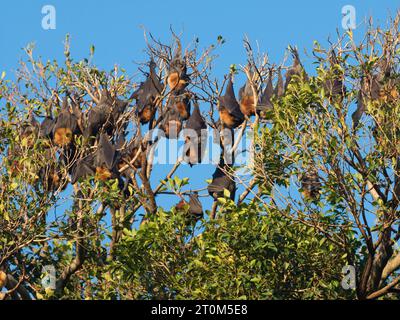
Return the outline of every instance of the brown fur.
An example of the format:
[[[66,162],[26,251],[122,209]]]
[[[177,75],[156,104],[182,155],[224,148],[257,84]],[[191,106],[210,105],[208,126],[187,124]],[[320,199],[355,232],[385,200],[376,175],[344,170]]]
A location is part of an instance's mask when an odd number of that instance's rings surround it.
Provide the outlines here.
[[[178,136],[179,132],[181,131],[182,125],[180,121],[172,120],[168,122],[164,129],[165,129],[165,133],[166,137],[170,138],[170,133],[174,133],[174,137]]]
[[[153,116],[153,111],[151,107],[150,106],[146,106],[140,113],[139,115],[141,123],[144,124],[148,123],[151,119]]]
[[[240,102],[240,109],[242,113],[246,116],[251,117],[249,116],[255,115],[255,110],[254,97],[252,96],[243,96]]]
[[[111,178],[112,174],[111,173],[107,168],[101,167],[96,167],[96,179],[101,181],[105,181]]]
[[[189,118],[189,115],[187,111],[187,106],[184,102],[180,101],[176,103],[176,108],[179,113],[181,118],[185,120]]]
[[[232,116],[223,106],[220,111],[220,117],[222,122],[225,126],[229,128],[233,128],[235,124],[235,120],[233,116]]]
[[[54,134],[54,143],[59,146],[64,146],[69,144],[70,143],[71,143],[73,135],[71,130],[68,128],[57,128]]]
[[[186,83],[187,82],[183,79],[181,79],[178,73],[179,72],[173,72],[168,75],[168,79],[167,81],[169,86],[171,90],[181,90],[185,87]]]

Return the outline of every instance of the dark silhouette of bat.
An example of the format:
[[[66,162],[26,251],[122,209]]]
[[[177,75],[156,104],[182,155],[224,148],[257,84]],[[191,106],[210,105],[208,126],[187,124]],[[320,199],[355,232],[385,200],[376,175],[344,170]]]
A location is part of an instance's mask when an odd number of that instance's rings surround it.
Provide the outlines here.
[[[306,200],[316,200],[319,198],[321,186],[321,182],[320,182],[317,169],[313,167],[312,167],[308,169],[308,171],[302,176],[301,180],[302,192]]]
[[[197,192],[193,192],[195,193],[189,195],[189,202],[183,199],[174,207],[178,210],[183,210],[186,205],[190,206],[189,207],[188,211],[189,215],[197,221],[203,217],[203,208],[198,196]]]
[[[141,168],[142,164],[141,159],[142,152],[138,153],[141,147],[142,136],[139,132],[129,143],[124,149],[120,151],[121,156],[120,159],[121,160],[118,164],[118,169],[120,169],[126,165],[126,161],[127,162],[131,163],[134,158],[135,160],[132,165],[137,169]]]
[[[243,114],[248,117],[255,115],[255,104],[252,87],[251,83],[249,79],[247,79],[245,84],[241,89],[240,87],[239,93],[240,109]],[[251,75],[252,77],[252,72]]]
[[[117,129],[116,125],[120,117],[125,111],[126,108],[130,102],[122,100],[117,97],[112,97],[108,90],[104,89],[99,103],[96,108],[92,109],[88,115],[88,132],[85,137],[96,136],[102,127],[104,132],[111,136],[116,129]]]
[[[55,121],[55,124],[53,128],[53,140],[56,145],[63,147],[68,145],[72,143],[74,136],[80,133],[78,125],[76,116],[71,112],[70,107],[68,101],[68,95],[66,95],[63,100],[62,107],[60,112]]]
[[[182,51],[180,39],[176,39],[177,43],[177,47],[173,58],[169,65],[168,73],[167,78],[167,82],[170,90],[175,91],[180,91],[187,87],[189,83],[190,79],[187,73],[187,67],[186,63],[182,58]]]
[[[178,113],[179,113],[181,120],[187,120],[190,116],[190,112],[191,106],[190,101],[189,94],[185,92],[181,93],[180,91],[176,91],[175,93],[174,91],[170,97],[169,104],[171,108],[175,108]]]
[[[300,61],[298,52],[296,48],[290,46],[289,49],[293,57],[293,63],[291,67],[287,70],[286,75],[285,86],[284,91],[286,91],[290,83],[294,77],[300,77],[304,75],[304,79],[307,81],[308,77]]]
[[[240,106],[236,99],[233,86],[232,80],[230,76],[225,92],[224,96],[219,97],[219,109],[220,119],[223,125],[229,128],[233,129],[237,127],[244,122],[244,116],[240,109]]]
[[[91,154],[87,156],[85,156],[85,157],[78,160],[77,160],[72,169],[71,178],[71,183],[74,184],[80,179],[89,176],[94,176],[95,174],[95,169],[93,165],[94,161],[94,156],[95,155]]]
[[[212,182],[208,186],[208,191],[211,196],[215,199],[220,198],[218,197],[223,197],[224,191],[226,188],[230,193],[230,197],[233,201],[235,197],[236,187],[236,182],[223,171],[225,170],[229,170],[229,166],[224,163],[222,158],[220,163],[216,170],[213,174]]]
[[[272,79],[272,70],[270,70],[267,82],[267,84],[261,96],[259,104],[257,106],[256,110],[258,115],[262,118],[266,118],[266,114],[268,111],[272,110],[273,106],[271,100],[272,97],[274,93],[274,91]]]
[[[52,165],[47,165],[40,170],[39,173],[39,178],[42,183],[42,184],[44,191],[49,192],[53,192],[57,190],[62,191],[67,187],[67,182],[63,180],[61,169],[58,165],[54,164],[50,164]]]
[[[184,132],[187,150],[185,155],[190,166],[193,166],[194,164],[201,163],[204,153],[204,146],[206,142],[207,138],[207,126],[205,121],[200,112],[198,104],[196,100],[194,104],[194,109],[192,114],[186,123],[185,131]]]
[[[189,195],[189,213],[197,219],[201,219],[203,216],[203,208],[201,203],[199,200],[197,192]]]
[[[338,70],[335,69],[333,73],[333,77],[329,77],[325,82],[324,84],[324,88],[326,93],[329,98],[338,97],[342,100],[346,92],[346,88],[343,81],[343,75],[340,74]],[[334,50],[331,50],[330,57],[329,55],[329,60],[331,67],[335,68],[336,65],[339,65],[339,62],[337,58],[336,54]]]
[[[25,120],[21,126],[20,132],[20,136],[21,140],[26,139],[28,148],[33,146],[35,142],[35,138],[37,135],[40,129],[40,125],[37,121],[34,115],[32,110],[30,110],[28,116],[27,120]]]
[[[278,71],[278,79],[275,87],[274,92],[275,97],[279,98],[283,96],[285,88],[284,90],[283,76],[282,78],[281,68],[279,66]]]
[[[44,138],[52,140],[53,138],[53,131],[56,121],[50,116],[46,116],[40,125],[39,136],[40,138]]]
[[[360,120],[365,111],[365,106],[364,95],[362,91],[362,89],[360,89],[358,94],[357,101],[357,109],[353,112],[352,116],[353,126],[353,130],[354,130],[358,127],[359,123]]]
[[[170,108],[167,110],[167,114],[163,122],[161,127],[164,131],[165,135],[168,139],[177,139],[182,128],[182,121],[178,112],[175,108]]]
[[[138,115],[141,123],[145,124],[152,120],[154,116],[156,109],[156,101],[157,97],[162,93],[163,86],[155,70],[156,64],[152,59],[149,64],[149,73],[145,81],[141,83],[138,89],[133,93],[131,97],[136,100],[138,108]]]
[[[114,145],[110,142],[108,136],[103,133],[100,136],[97,148],[95,159],[96,174],[96,178],[101,181],[105,181],[112,178],[116,178],[115,171],[116,165],[118,162],[118,154]]]

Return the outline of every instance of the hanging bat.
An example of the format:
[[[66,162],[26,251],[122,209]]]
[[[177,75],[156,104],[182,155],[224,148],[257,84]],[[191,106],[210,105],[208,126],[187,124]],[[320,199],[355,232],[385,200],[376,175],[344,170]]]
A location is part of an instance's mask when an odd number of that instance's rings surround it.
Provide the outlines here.
[[[186,62],[182,58],[182,52],[181,43],[179,39],[177,39],[177,47],[173,58],[169,65],[167,80],[168,85],[171,91],[180,91],[186,88],[189,83],[190,79],[187,73],[187,69]]]
[[[204,154],[204,145],[206,144],[207,136],[207,126],[205,121],[200,112],[197,100],[194,105],[194,109],[192,114],[186,123],[185,131],[184,132],[187,149],[185,155],[190,166],[193,166],[194,164],[201,163],[202,158]]]
[[[138,89],[133,93],[131,97],[136,100],[138,108],[138,115],[141,123],[146,124],[152,120],[156,111],[156,101],[157,97],[162,93],[163,86],[155,70],[156,64],[152,59],[149,64],[149,73],[145,81],[141,83]]]
[[[91,137],[96,137],[101,128],[106,124],[106,122],[110,120],[112,109],[113,102],[110,94],[107,89],[103,89],[99,103],[88,112],[87,117],[87,122],[86,127],[83,133],[84,139],[88,139]]]
[[[42,183],[43,188],[45,192],[53,192],[58,190],[62,191],[66,189],[67,185],[67,184],[63,179],[62,173],[60,167],[54,164],[52,164],[44,167],[40,169],[39,174],[39,178]]]
[[[301,180],[302,192],[306,200],[316,200],[318,199],[320,194],[321,184],[319,179],[318,172],[316,168],[312,167],[302,176]]]
[[[185,206],[189,206],[188,213],[189,215],[197,221],[203,217],[203,208],[201,203],[199,200],[197,192],[189,195],[189,202],[183,199],[174,207],[178,210],[184,210]]]
[[[286,75],[285,86],[284,91],[286,91],[291,81],[294,77],[300,77],[304,74],[305,79],[309,79],[308,78],[300,61],[299,56],[297,49],[290,46],[289,49],[293,57],[293,63],[291,67],[287,70]]]
[[[53,131],[56,121],[50,116],[46,116],[40,125],[39,136],[40,138],[44,139],[48,139],[53,140]]]
[[[164,131],[165,135],[168,139],[177,139],[182,128],[182,121],[179,114],[177,110],[173,108],[167,109],[167,113],[166,117],[163,122],[161,127]]]
[[[53,140],[56,145],[63,147],[68,145],[72,143],[74,136],[80,133],[80,130],[79,130],[76,116],[72,113],[71,113],[68,101],[67,95],[63,100],[62,108],[58,116],[55,121],[55,124],[53,128]]]
[[[89,155],[85,157],[78,160],[77,160],[72,169],[71,176],[71,183],[74,184],[80,180],[78,179],[84,178],[88,176],[94,176],[95,174],[95,169],[93,165],[94,161],[94,157],[93,155]]]
[[[190,116],[190,111],[191,107],[189,95],[187,92],[181,93],[178,90],[177,92],[173,92],[171,96],[169,102],[170,108],[175,108],[178,113],[179,113],[181,120],[187,120]]]
[[[268,79],[267,84],[261,96],[259,104],[258,104],[256,109],[257,113],[260,117],[265,119],[267,117],[266,113],[271,110],[272,110],[273,106],[271,101],[274,91],[272,80],[272,70],[270,70]]]
[[[357,103],[357,109],[353,112],[352,116],[353,126],[353,130],[354,130],[358,127],[359,123],[360,120],[365,111],[365,106],[364,95],[362,91],[362,89],[360,89],[358,94]]]
[[[201,203],[199,200],[197,192],[189,195],[189,213],[193,216],[194,216],[196,220],[201,219],[203,216],[203,208]]]
[[[121,160],[118,164],[118,169],[120,169],[126,165],[126,161],[130,163],[137,169],[141,168],[142,165],[141,158],[142,153],[140,152],[139,151],[141,147],[141,143],[142,139],[140,132],[136,137],[133,138],[129,144],[125,148],[120,151],[121,155],[120,160]],[[135,159],[135,161],[132,160]]]
[[[342,100],[346,92],[346,88],[343,81],[343,76],[339,71],[335,69],[332,76],[325,80],[324,87],[326,93],[329,98],[336,97],[340,97],[341,99]],[[337,65],[339,65],[339,62],[336,55],[334,50],[332,49],[329,57],[329,61],[332,68],[333,68]]]
[[[223,197],[224,191],[226,188],[230,193],[230,197],[233,201],[235,197],[236,187],[235,181],[225,173],[223,169],[229,169],[229,166],[224,164],[222,160],[213,175],[213,178],[211,183],[207,187],[209,193],[215,200],[220,197]]]
[[[278,78],[274,91],[274,96],[278,98],[282,97],[284,93],[284,86],[283,79],[281,71],[281,69],[279,66],[278,71]]]
[[[35,118],[32,110],[30,110],[28,115],[28,119],[25,121],[23,123],[20,130],[20,136],[21,140],[26,139],[28,148],[33,146],[35,142],[35,138],[39,132],[40,126],[36,119]]]
[[[224,126],[234,129],[235,128],[242,124],[244,120],[244,116],[240,109],[240,106],[235,97],[233,85],[231,77],[230,77],[226,88],[224,96],[219,97],[219,112],[221,121]]]
[[[255,115],[255,104],[252,87],[251,83],[249,79],[247,79],[245,84],[241,89],[240,87],[239,93],[240,109],[243,114],[248,117]],[[251,73],[251,77],[252,75],[254,73]]]
[[[101,181],[105,181],[111,178],[115,178],[115,174],[114,171],[119,159],[114,145],[111,144],[107,135],[103,133],[100,136],[98,144],[95,158],[96,174],[96,178]]]

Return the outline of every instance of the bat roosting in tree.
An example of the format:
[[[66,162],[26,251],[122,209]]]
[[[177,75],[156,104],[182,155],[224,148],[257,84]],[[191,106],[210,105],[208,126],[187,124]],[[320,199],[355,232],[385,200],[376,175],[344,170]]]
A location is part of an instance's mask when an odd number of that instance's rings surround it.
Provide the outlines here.
[[[223,125],[229,128],[233,129],[239,126],[244,120],[244,116],[240,109],[240,106],[235,97],[233,85],[232,80],[230,76],[225,92],[224,96],[219,97],[219,112],[221,121]]]
[[[255,115],[255,104],[252,86],[250,79],[247,79],[245,84],[241,89],[240,87],[239,93],[240,109],[243,114],[248,117]],[[252,77],[253,73],[251,72],[250,76]]]
[[[194,109],[192,114],[188,120],[186,124],[185,131],[185,138],[187,151],[186,151],[185,155],[190,166],[201,162],[204,152],[204,146],[206,142],[207,137],[206,132],[207,126],[205,121],[200,112],[197,100],[194,105]]]
[[[182,58],[182,50],[180,41],[177,38],[177,47],[173,58],[169,65],[168,75],[167,78],[167,82],[169,86],[172,91],[180,91],[187,87],[189,83],[190,79],[187,73],[187,67],[186,63]]]
[[[208,186],[208,191],[211,196],[215,199],[220,198],[218,197],[223,197],[224,190],[228,190],[230,193],[230,197],[233,201],[235,199],[236,185],[234,179],[226,174],[225,171],[230,169],[230,167],[224,163],[222,159],[221,159],[220,163],[216,170],[213,174],[212,182]]]
[[[141,83],[139,87],[132,95],[132,96],[136,101],[138,108],[138,115],[141,123],[145,124],[152,120],[156,111],[156,100],[162,92],[162,84],[155,70],[156,64],[152,59],[149,64],[149,73],[145,81]]]

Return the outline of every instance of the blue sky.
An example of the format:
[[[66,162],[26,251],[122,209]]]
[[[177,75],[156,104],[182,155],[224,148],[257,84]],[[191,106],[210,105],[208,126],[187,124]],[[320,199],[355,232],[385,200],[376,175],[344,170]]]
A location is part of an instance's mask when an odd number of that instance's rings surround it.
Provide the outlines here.
[[[245,55],[242,40],[245,33],[253,42],[257,40],[262,51],[267,51],[272,61],[281,62],[288,43],[300,47],[305,67],[309,66],[307,57],[302,53],[304,48],[310,52],[314,39],[323,43],[329,35],[335,40],[337,27],[341,31],[341,10],[344,5],[353,5],[356,9],[358,25],[366,17],[372,15],[377,23],[384,23],[389,14],[394,14],[398,7],[394,0],[344,1],[260,1],[256,0],[236,1],[215,1],[205,0],[197,2],[179,0],[174,2],[168,1],[86,0],[76,1],[46,0],[0,1],[0,72],[6,70],[8,78],[12,77],[18,61],[24,55],[21,49],[31,42],[36,42],[36,53],[41,55],[44,59],[63,59],[63,42],[67,33],[71,34],[71,53],[75,61],[88,56],[90,46],[94,44],[96,48],[94,63],[106,70],[110,70],[116,62],[132,74],[137,70],[134,61],[141,62],[146,60],[143,51],[145,45],[141,25],[162,41],[170,41],[169,28],[171,24],[177,32],[183,31],[183,46],[195,37],[200,38],[200,44],[205,47],[215,42],[218,35],[222,35],[227,41],[220,51],[215,76],[222,77],[232,63],[245,63]],[[194,177],[193,188],[204,186],[204,181],[210,177],[215,168],[203,165],[190,169],[186,165],[177,175]],[[41,26],[42,15],[41,10],[44,5],[55,5],[57,16],[57,30],[43,30]],[[156,181],[164,171],[169,168],[156,168]],[[167,206],[178,201],[165,199],[161,202]],[[153,180],[154,187],[157,182]]]

